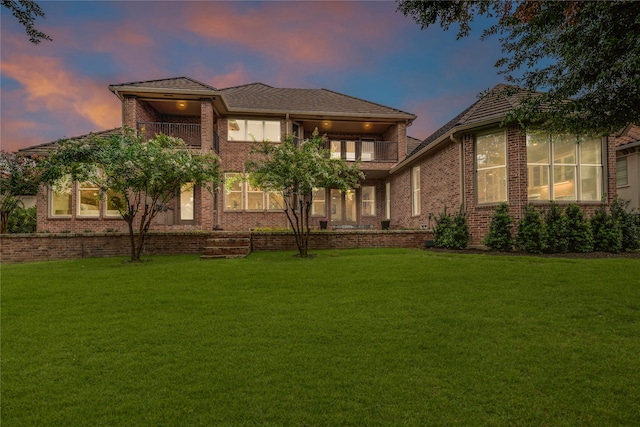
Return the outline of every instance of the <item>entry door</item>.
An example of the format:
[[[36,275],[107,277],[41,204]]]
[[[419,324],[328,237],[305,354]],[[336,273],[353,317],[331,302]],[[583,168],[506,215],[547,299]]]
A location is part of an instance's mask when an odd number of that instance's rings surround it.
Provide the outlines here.
[[[354,189],[350,189],[344,192],[336,189],[331,189],[330,194],[330,218],[331,225],[353,225],[357,224],[357,203],[356,192]]]

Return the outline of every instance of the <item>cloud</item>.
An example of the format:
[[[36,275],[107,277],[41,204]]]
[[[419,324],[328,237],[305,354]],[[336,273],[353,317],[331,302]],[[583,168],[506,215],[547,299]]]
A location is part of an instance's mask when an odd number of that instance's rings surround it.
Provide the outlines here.
[[[75,134],[107,129],[121,125],[121,116],[119,102],[116,97],[106,89],[106,85],[80,75],[66,68],[59,58],[26,54],[17,54],[3,57],[0,68],[3,79],[10,79],[18,83],[18,88],[11,90],[2,90],[3,101],[2,116],[2,134],[3,146],[25,143],[25,131],[29,136],[29,145],[37,144],[45,141],[33,141],[38,135],[44,135],[53,128],[61,128],[62,136],[71,136]],[[9,109],[9,101],[13,103]]]

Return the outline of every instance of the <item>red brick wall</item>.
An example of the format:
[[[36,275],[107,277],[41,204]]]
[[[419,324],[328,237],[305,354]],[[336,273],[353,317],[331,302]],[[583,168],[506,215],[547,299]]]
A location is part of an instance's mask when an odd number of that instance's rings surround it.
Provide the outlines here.
[[[92,257],[130,256],[129,235],[122,233],[88,234],[60,234],[3,235],[0,247],[0,262],[7,263],[87,258]],[[431,233],[424,231],[390,231],[386,232],[366,231],[349,231],[345,232],[325,231],[310,234],[310,249],[382,248],[389,247],[424,248],[424,241],[432,238]],[[215,232],[197,232],[195,233],[149,233],[145,246],[144,255],[202,254],[208,238],[216,236]],[[296,250],[294,237],[291,233],[282,232],[278,233],[251,233],[252,251],[290,250]]]

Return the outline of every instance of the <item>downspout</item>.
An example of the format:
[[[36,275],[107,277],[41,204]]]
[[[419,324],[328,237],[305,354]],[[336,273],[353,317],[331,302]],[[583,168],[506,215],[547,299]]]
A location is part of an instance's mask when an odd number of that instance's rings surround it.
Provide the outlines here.
[[[465,210],[464,195],[464,184],[465,180],[464,171],[464,152],[461,138],[457,136],[453,133],[450,134],[450,140],[458,145],[459,149],[460,162],[459,166],[460,178],[460,205],[463,211]]]

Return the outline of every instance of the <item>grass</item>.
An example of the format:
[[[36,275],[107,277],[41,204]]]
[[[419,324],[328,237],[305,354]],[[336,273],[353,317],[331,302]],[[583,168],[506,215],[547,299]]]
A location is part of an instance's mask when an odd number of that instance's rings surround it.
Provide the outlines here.
[[[255,253],[246,259],[203,261],[194,256],[158,257],[142,265],[121,264],[119,259],[92,259],[2,266],[2,410],[2,425],[82,425],[227,426],[250,425],[490,425],[573,426],[640,425],[640,259],[569,259],[451,254],[412,250],[318,251],[318,258],[302,260],[285,253]]]

